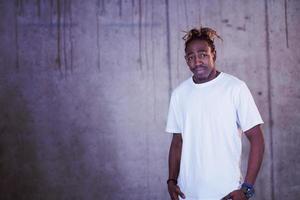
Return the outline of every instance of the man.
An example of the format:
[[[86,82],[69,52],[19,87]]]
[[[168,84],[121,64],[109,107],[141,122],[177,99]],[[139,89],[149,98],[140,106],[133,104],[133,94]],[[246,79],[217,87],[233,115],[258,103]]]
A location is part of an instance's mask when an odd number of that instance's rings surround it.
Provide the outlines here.
[[[220,38],[215,31],[209,28],[191,29],[183,39],[185,40],[185,56],[186,62],[193,75],[193,76],[182,83],[174,90],[171,97],[168,117],[166,131],[173,134],[169,155],[169,178],[167,182],[170,196],[172,200],[184,199],[189,200],[218,200],[222,199],[243,200],[248,199],[254,195],[254,184],[262,162],[264,150],[264,140],[260,126],[263,122],[250,92],[248,88],[244,82],[233,76],[217,70],[215,65],[216,53],[214,42],[215,37]],[[243,180],[240,172],[241,146],[241,131],[246,135],[249,140],[251,146],[248,160],[248,166],[245,179]]]

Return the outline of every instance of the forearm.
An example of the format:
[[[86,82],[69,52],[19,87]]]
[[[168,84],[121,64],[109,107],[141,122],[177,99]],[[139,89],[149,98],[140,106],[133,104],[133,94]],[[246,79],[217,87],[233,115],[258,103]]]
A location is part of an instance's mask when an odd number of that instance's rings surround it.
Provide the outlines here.
[[[247,171],[245,179],[245,182],[249,184],[254,185],[262,163],[264,152],[264,141],[262,133],[260,128],[259,127],[252,130],[247,133],[250,144],[250,150],[248,160],[248,164]]]
[[[180,134],[174,134],[170,148],[169,153],[169,179],[173,179],[177,180],[179,174],[180,166],[181,155],[182,145],[182,141],[181,136],[178,135]]]

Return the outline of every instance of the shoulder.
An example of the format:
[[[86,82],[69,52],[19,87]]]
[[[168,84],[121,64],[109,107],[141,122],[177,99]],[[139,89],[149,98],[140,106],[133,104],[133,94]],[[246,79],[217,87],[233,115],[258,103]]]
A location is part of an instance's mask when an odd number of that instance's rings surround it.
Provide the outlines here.
[[[242,80],[233,75],[222,72],[223,78],[224,76],[223,81],[224,79],[223,83],[226,84],[227,87],[230,87],[236,89],[240,89],[242,87],[246,86],[246,83]]]
[[[184,81],[178,86],[173,90],[172,95],[172,96],[176,95],[177,96],[183,95],[183,94],[191,89],[192,89],[192,78],[190,77]]]
[[[236,85],[246,84],[245,83],[245,82],[237,77],[233,75],[223,72],[222,73],[223,75],[225,80],[230,83]]]

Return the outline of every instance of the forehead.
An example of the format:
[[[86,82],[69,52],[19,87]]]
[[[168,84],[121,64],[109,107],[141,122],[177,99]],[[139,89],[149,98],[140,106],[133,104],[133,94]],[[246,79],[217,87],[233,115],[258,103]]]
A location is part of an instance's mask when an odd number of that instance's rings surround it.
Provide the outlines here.
[[[195,52],[203,51],[206,52],[210,52],[211,49],[207,41],[203,40],[194,40],[190,42],[189,42],[186,48],[186,54],[192,53]]]

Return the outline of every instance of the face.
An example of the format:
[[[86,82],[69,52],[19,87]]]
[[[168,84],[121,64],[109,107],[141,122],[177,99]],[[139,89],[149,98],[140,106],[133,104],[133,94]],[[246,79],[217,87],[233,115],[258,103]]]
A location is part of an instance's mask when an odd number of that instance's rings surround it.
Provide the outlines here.
[[[216,53],[211,51],[211,48],[205,40],[194,40],[187,44],[186,53],[185,57],[187,64],[194,75],[194,78],[198,79],[200,81],[206,81],[210,79],[210,75],[215,73],[216,69],[215,68],[214,58],[215,54]]]

